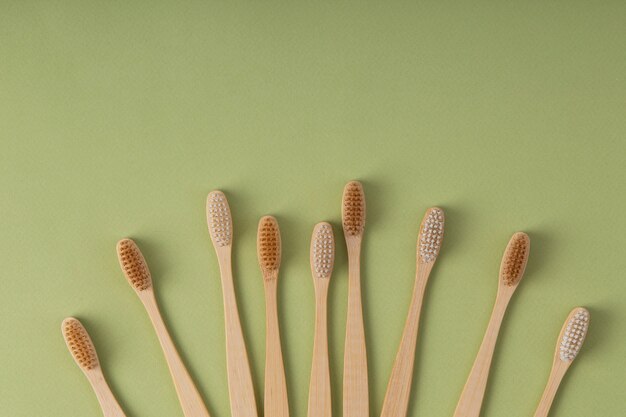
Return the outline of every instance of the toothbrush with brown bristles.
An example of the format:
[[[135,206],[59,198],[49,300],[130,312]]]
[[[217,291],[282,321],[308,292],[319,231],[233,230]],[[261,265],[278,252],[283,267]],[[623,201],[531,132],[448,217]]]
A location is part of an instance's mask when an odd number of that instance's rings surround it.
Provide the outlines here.
[[[62,333],[68,348],[78,366],[80,367],[90,383],[95,393],[101,407],[104,417],[127,417],[115,398],[108,385],[99,364],[97,353],[90,337],[80,321],[72,317],[68,317],[62,323]]]
[[[140,250],[132,239],[123,239],[117,243],[117,253],[121,269],[143,304],[152,323],[165,357],[183,413],[185,417],[209,417],[209,413],[194,383],[177,351],[159,311],[153,288],[151,275],[146,262]]]
[[[277,291],[278,277],[281,260],[281,242],[280,231],[276,219],[271,216],[265,216],[259,220],[257,239],[257,251],[259,263],[263,275],[266,306],[266,350],[264,400],[264,415],[270,417],[289,417],[288,400],[279,328],[277,300]]]
[[[444,232],[444,211],[435,207],[427,210],[420,226],[417,245],[417,261],[415,282],[408,314],[399,347],[388,384],[382,408],[381,417],[402,417],[406,416],[410,396],[421,307],[428,279],[440,250]]]
[[[577,307],[570,312],[560,332],[556,348],[554,354],[553,364],[549,379],[540,402],[536,411],[533,417],[547,417],[559,386],[565,374],[578,354],[586,337],[590,320],[590,316],[589,311],[581,307]]]
[[[233,280],[231,254],[232,249],[233,231],[231,212],[225,195],[220,191],[213,191],[207,196],[206,211],[209,233],[218,258],[223,294],[226,338],[226,354],[229,394],[232,417],[257,417],[257,409],[250,367],[244,338],[239,316]]]
[[[478,417],[480,412],[485,392],[491,364],[499,331],[506,309],[511,298],[518,286],[523,276],[529,256],[530,242],[529,236],[522,232],[518,232],[513,235],[508,244],[501,263],[496,300],[488,326],[477,356],[456,408],[454,417]]]
[[[360,267],[361,248],[366,214],[365,198],[362,184],[357,181],[351,181],[344,187],[342,210],[342,222],[348,255],[348,297],[343,380],[343,417],[369,417],[368,380],[368,373],[366,347],[361,296]]]
[[[330,279],[333,271],[335,252],[335,246],[333,232],[331,225],[325,222],[317,224],[314,229],[311,241],[310,260],[315,292],[315,322],[313,356],[309,391],[308,410],[308,417],[331,417],[332,413],[331,392],[328,350],[327,310],[327,297]]]

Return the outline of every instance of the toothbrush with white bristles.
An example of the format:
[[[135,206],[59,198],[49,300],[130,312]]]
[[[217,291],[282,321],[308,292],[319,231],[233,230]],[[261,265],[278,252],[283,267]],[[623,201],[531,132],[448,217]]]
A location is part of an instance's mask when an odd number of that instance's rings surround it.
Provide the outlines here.
[[[206,211],[209,232],[218,260],[222,285],[225,321],[227,370],[230,404],[232,417],[257,417],[257,409],[251,372],[244,338],[239,316],[233,280],[231,254],[232,250],[233,230],[232,219],[229,205],[225,195],[220,191],[213,191],[207,196]]]
[[[561,381],[579,352],[586,337],[590,320],[590,316],[589,311],[581,307],[577,307],[571,311],[566,320],[559,335],[557,345],[554,354],[552,369],[542,397],[535,413],[533,417],[546,417],[548,414]]]
[[[323,222],[317,224],[314,229],[311,241],[310,260],[315,292],[315,322],[313,356],[309,390],[308,411],[308,417],[331,417],[332,413],[331,391],[328,348],[327,311],[327,295],[334,264],[335,250],[335,245],[332,227],[329,223]]]
[[[410,396],[419,323],[421,309],[428,279],[441,247],[444,231],[444,213],[442,209],[435,207],[427,210],[420,227],[417,245],[417,261],[415,282],[409,310],[404,329],[388,385],[382,408],[381,417],[402,417],[406,416]]]

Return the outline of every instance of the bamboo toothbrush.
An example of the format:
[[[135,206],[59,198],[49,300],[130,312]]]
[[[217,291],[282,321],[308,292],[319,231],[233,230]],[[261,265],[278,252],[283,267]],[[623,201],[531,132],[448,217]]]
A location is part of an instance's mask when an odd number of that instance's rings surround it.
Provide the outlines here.
[[[165,357],[183,413],[185,417],[209,417],[209,413],[200,395],[182,361],[168,332],[160,313],[153,288],[151,275],[147,264],[140,250],[132,239],[122,239],[117,244],[117,254],[122,271],[137,294],[145,308],[152,323]]]
[[[342,223],[347,246],[349,265],[348,299],[344,361],[343,390],[343,417],[369,417],[368,380],[367,359],[361,296],[360,273],[360,264],[361,246],[366,215],[365,198],[362,183],[355,181],[351,181],[345,186],[343,194],[342,217]]]
[[[95,348],[89,335],[79,320],[69,316],[62,323],[62,332],[67,346],[75,361],[82,370],[93,388],[105,417],[126,417],[123,411],[109,388],[99,364],[99,360]]]
[[[212,191],[207,198],[206,210],[209,233],[218,258],[222,285],[225,316],[226,350],[228,381],[231,412],[231,417],[257,417],[256,403],[250,367],[238,312],[232,272],[231,254],[233,235],[232,218],[227,199],[221,191]]]
[[[548,382],[540,402],[536,411],[533,417],[547,417],[559,386],[565,374],[578,354],[586,337],[590,320],[590,314],[585,308],[577,307],[570,312],[561,330],[555,351],[552,368]]]
[[[270,417],[289,417],[288,400],[279,328],[277,301],[277,291],[278,277],[281,260],[281,240],[279,227],[275,218],[271,216],[265,216],[259,220],[257,239],[257,251],[259,263],[263,275],[266,306],[266,349],[264,403],[264,415]]]
[[[404,417],[407,413],[413,374],[415,353],[421,307],[428,279],[441,247],[444,231],[444,211],[437,207],[428,209],[421,223],[417,245],[417,261],[415,282],[411,302],[402,337],[393,367],[383,405],[381,417]]]
[[[518,232],[513,235],[508,244],[501,263],[497,296],[488,327],[471,371],[462,393],[453,417],[478,417],[480,413],[496,342],[500,327],[508,304],[523,276],[528,259],[530,247],[530,239],[524,232]]]
[[[327,317],[327,295],[334,264],[335,246],[333,232],[331,225],[323,221],[315,226],[311,242],[310,260],[314,286],[316,306],[315,311],[315,326],[313,356],[310,382],[308,406],[308,417],[331,417],[332,413],[331,392],[328,350]]]

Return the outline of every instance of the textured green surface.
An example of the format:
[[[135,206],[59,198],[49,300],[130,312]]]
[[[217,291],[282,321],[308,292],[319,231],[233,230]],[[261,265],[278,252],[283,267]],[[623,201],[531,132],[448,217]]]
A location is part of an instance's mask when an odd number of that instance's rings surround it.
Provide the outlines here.
[[[136,237],[151,266],[165,319],[214,417],[228,416],[221,292],[216,261],[206,228],[204,203],[207,192],[218,187],[228,193],[235,221],[235,270],[240,308],[261,409],[264,354],[264,305],[255,249],[256,223],[268,212],[278,217],[283,235],[284,252],[279,301],[292,416],[306,416],[313,324],[313,289],[308,267],[309,236],[316,221],[331,220],[338,238],[337,264],[331,287],[331,342],[334,409],[339,416],[346,301],[346,256],[340,226],[340,196],[345,182],[356,177],[365,183],[368,207],[362,278],[369,354],[372,417],[378,415],[405,317],[413,280],[417,227],[426,207],[440,204],[448,213],[444,246],[430,282],[423,314],[410,416],[451,417],[486,326],[494,296],[501,254],[512,232],[525,229],[533,240],[528,272],[509,309],[498,346],[482,416],[531,417],[544,385],[559,328],[572,306],[587,305],[593,317],[589,339],[557,397],[552,417],[623,416],[626,355],[625,170],[626,138],[626,3],[619,1],[424,2],[377,5],[360,2],[301,4],[286,2],[243,3],[138,1],[0,1],[0,257],[2,266],[0,300],[0,416],[97,416],[101,414],[90,388],[68,354],[60,334],[60,321],[69,314],[82,318],[93,337],[109,380],[129,416],[172,417],[181,414],[157,341],[141,305],[118,269],[114,243],[124,236]]]

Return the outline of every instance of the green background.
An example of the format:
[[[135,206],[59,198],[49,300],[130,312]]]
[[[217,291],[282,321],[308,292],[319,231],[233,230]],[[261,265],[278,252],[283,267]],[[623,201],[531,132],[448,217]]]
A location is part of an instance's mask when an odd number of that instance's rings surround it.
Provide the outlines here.
[[[150,264],[165,320],[214,417],[228,416],[222,303],[217,263],[205,224],[205,194],[218,187],[228,194],[235,222],[234,260],[239,304],[261,410],[264,357],[264,301],[255,245],[257,219],[268,213],[280,220],[284,249],[279,298],[291,415],[306,416],[313,329],[313,290],[308,261],[309,236],[316,221],[332,221],[339,245],[329,298],[334,414],[340,415],[347,282],[346,253],[339,227],[342,186],[353,177],[364,182],[368,208],[362,277],[370,372],[371,416],[378,416],[407,309],[413,282],[417,228],[427,206],[440,205],[447,211],[446,238],[426,295],[409,416],[451,417],[483,335],[494,298],[500,257],[512,232],[526,230],[533,240],[529,268],[504,320],[482,416],[531,417],[547,379],[557,335],[569,309],[582,304],[592,311],[590,338],[560,389],[552,417],[626,416],[623,394],[626,359],[625,248],[626,61],[626,4],[622,1],[524,1],[318,2],[0,1],[0,246],[1,272],[0,416],[99,416],[95,397],[64,346],[59,323],[70,314],[82,319],[94,340],[106,375],[129,417],[182,415],[162,355],[144,309],[120,272],[115,253],[115,241],[128,235],[136,239]]]

